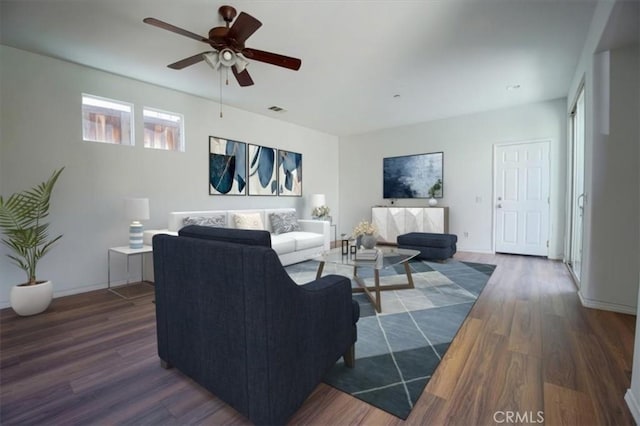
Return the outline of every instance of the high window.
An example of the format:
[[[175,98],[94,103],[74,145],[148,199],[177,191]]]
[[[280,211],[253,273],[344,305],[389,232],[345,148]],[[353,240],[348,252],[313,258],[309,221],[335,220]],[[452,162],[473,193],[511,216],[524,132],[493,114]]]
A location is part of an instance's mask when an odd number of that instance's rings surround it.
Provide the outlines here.
[[[182,114],[173,113],[145,107],[143,111],[144,133],[144,148],[152,148],[184,152],[184,122]]]
[[[83,141],[100,142],[125,145],[133,145],[133,128],[132,117],[133,105],[128,103],[104,98],[86,94],[82,94],[82,101]]]

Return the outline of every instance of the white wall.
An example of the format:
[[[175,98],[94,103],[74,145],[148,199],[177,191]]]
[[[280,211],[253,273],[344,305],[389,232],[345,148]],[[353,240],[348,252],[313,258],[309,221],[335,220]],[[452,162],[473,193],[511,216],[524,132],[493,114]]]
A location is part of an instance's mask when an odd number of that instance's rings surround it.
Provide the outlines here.
[[[637,2],[599,2],[571,85],[567,108],[570,108],[583,81],[585,89],[585,195],[583,246],[583,266],[579,296],[585,306],[629,313],[636,313],[638,264],[635,260],[639,249],[638,230],[639,201],[634,191],[625,190],[638,177],[638,101],[637,92],[639,75],[637,45],[639,41],[640,8]],[[622,36],[630,33],[631,38]]]
[[[444,151],[444,198],[440,200],[438,205],[449,206],[450,232],[459,235],[458,249],[462,251],[474,251],[489,252],[493,251],[493,146],[498,143],[518,141],[549,140],[551,151],[550,209],[551,213],[550,243],[549,256],[553,258],[562,258],[563,252],[565,196],[564,190],[566,155],[566,133],[567,117],[565,111],[566,99],[560,99],[551,101],[391,129],[360,135],[340,138],[340,200],[341,212],[339,226],[342,232],[349,233],[358,221],[371,218],[370,208],[375,205],[389,205],[389,200],[382,199],[382,162],[384,157]],[[403,206],[411,205],[426,206],[428,200],[398,200],[396,205]],[[468,238],[464,238],[464,232],[468,232]]]
[[[169,211],[179,210],[272,207],[297,207],[302,217],[310,217],[307,195],[318,192],[327,194],[327,203],[338,215],[338,137],[226,106],[223,119],[219,118],[219,103],[84,67],[0,45],[1,134],[0,139],[0,193],[6,195],[25,189],[45,180],[55,168],[66,166],[52,197],[51,235],[64,234],[57,246],[39,264],[38,277],[54,280],[55,296],[107,286],[107,247],[128,245],[128,222],[124,215],[124,198],[130,196],[150,198],[151,219],[143,224],[148,228],[165,228]],[[303,154],[303,197],[208,196],[208,139],[210,135],[295,151]],[[134,103],[135,109],[135,147],[83,142],[81,132],[81,96],[82,92]],[[185,114],[186,153],[177,153],[142,148],[142,106],[148,106]],[[4,246],[0,250],[0,307],[6,306],[11,285],[26,281],[22,271],[11,264],[5,255],[8,251]]]

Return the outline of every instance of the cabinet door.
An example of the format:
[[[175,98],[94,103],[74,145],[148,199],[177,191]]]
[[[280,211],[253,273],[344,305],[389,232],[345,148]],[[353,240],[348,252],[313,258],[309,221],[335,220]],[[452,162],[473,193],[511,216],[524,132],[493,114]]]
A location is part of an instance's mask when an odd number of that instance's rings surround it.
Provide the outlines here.
[[[397,243],[397,236],[405,233],[405,208],[387,208],[387,237],[386,241],[390,243]]]
[[[433,233],[443,233],[447,232],[446,221],[446,208],[432,207],[423,209],[424,211],[423,222],[423,226],[424,232]]]
[[[387,236],[388,238],[387,229],[387,208],[372,208],[372,221],[373,225],[377,228],[378,232],[378,241],[387,242]]]
[[[404,233],[415,232],[423,232],[424,228],[424,208],[405,208],[405,222]]]

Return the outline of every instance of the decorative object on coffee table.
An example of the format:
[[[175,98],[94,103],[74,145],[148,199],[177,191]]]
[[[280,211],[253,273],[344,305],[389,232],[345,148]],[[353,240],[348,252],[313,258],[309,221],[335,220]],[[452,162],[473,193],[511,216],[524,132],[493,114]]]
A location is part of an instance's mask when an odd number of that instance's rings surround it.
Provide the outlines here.
[[[370,222],[363,220],[354,228],[353,233],[354,237],[356,237],[357,245],[358,247],[363,246],[367,249],[371,249],[375,246],[376,242],[376,238],[375,233],[377,232],[377,228]]]

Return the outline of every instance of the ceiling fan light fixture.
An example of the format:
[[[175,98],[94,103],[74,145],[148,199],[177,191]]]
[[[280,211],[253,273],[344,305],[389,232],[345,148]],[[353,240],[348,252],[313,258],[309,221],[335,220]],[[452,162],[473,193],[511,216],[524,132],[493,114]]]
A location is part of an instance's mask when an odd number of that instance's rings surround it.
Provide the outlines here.
[[[203,54],[204,59],[210,67],[216,70],[219,68],[220,64],[219,57],[219,53],[217,52],[208,52]]]
[[[244,71],[249,63],[249,62],[243,54],[239,53],[236,54],[236,58],[235,67],[237,72],[240,73]]]
[[[234,65],[236,62],[236,54],[230,49],[226,48],[222,50],[221,50],[218,57],[219,63],[226,67],[230,67]]]

